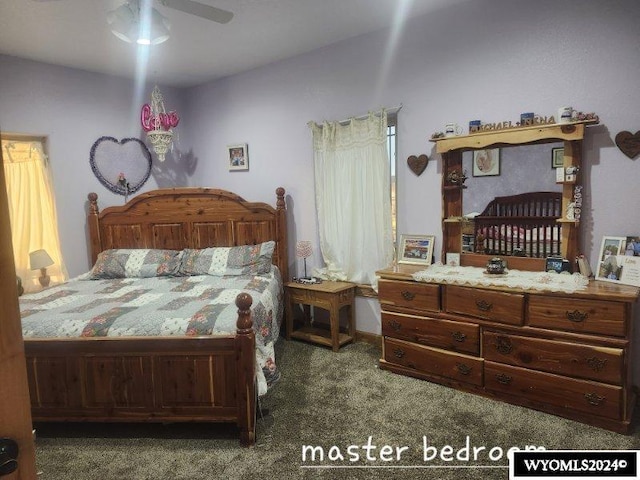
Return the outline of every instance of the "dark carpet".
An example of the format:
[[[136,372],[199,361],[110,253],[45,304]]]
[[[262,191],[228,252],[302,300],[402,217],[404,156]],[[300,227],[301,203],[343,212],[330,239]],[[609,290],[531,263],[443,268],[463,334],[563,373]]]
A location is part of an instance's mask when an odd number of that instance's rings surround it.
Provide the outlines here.
[[[289,479],[310,478],[333,479],[508,479],[506,451],[513,447],[541,446],[547,449],[640,449],[640,433],[635,419],[633,435],[621,435],[554,416],[461,392],[435,384],[394,374],[378,369],[379,349],[366,343],[349,344],[336,353],[328,349],[300,342],[280,340],[277,346],[277,358],[283,379],[262,399],[257,426],[258,442],[254,448],[241,448],[233,426],[196,424],[150,425],[110,424],[37,424],[36,456],[40,480],[130,480]],[[446,459],[425,460],[424,439],[427,443],[427,458],[435,451]],[[304,445],[315,447],[315,460],[308,449],[303,460]]]

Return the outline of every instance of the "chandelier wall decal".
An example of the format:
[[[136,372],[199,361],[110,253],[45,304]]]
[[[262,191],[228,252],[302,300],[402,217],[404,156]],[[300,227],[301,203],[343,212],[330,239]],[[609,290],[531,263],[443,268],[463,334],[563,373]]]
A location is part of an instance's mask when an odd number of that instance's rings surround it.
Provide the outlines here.
[[[166,154],[171,146],[173,138],[173,128],[177,126],[180,120],[178,114],[174,111],[166,112],[163,97],[157,85],[156,85],[151,94],[151,104],[144,104],[141,111],[141,120],[142,128],[147,132],[147,137],[160,161],[164,162]]]

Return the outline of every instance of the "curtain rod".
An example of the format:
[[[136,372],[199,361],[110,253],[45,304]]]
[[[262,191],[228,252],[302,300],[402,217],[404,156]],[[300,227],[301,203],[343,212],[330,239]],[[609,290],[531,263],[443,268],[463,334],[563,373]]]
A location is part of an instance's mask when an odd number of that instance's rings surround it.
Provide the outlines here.
[[[402,109],[403,105],[402,102],[400,105],[395,107],[389,108],[384,108],[374,112],[374,115],[380,115],[383,109],[389,114],[396,114]],[[368,117],[370,113],[368,113],[357,117],[353,117],[346,119],[338,121],[337,123],[342,124],[346,124],[353,119],[358,120],[362,120]],[[317,122],[311,121],[309,124]],[[322,125],[323,121],[318,124]]]

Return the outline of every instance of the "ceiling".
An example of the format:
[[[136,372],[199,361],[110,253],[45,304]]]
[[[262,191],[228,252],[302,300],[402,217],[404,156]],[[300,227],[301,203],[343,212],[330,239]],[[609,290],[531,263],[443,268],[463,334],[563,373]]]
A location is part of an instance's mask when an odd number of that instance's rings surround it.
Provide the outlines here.
[[[245,71],[359,35],[391,26],[396,20],[425,14],[464,0],[198,0],[203,3],[234,12],[234,18],[228,24],[219,24],[164,7],[159,0],[154,0],[154,5],[171,23],[171,38],[163,44],[145,47],[123,42],[110,33],[106,19],[107,14],[126,0],[0,0],[0,53],[48,63],[130,78],[144,74],[147,80],[168,86],[189,87]]]

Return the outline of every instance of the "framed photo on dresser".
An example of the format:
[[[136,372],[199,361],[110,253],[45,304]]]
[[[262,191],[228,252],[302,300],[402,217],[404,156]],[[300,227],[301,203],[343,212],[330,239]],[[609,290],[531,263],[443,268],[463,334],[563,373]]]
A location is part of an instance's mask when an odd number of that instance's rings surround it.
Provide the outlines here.
[[[640,287],[640,236],[631,236],[623,237],[605,236],[602,240],[595,276],[596,279],[611,282],[636,286]]]
[[[411,264],[424,264],[428,265],[432,263],[435,235],[417,235],[401,234],[400,239],[398,263]]]

